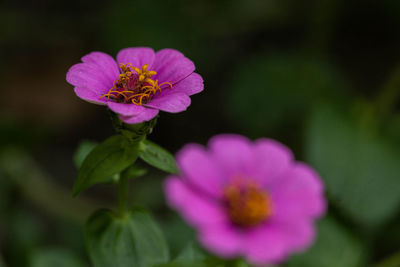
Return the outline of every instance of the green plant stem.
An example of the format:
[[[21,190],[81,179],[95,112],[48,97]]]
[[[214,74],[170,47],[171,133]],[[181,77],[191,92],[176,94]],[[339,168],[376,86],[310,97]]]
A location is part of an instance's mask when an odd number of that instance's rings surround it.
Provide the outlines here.
[[[122,175],[120,175],[120,178],[118,184],[118,211],[121,216],[125,215],[127,211],[128,193],[128,186],[129,178],[126,177]]]
[[[373,266],[376,267],[396,267],[400,266],[400,252],[398,252],[388,258]]]

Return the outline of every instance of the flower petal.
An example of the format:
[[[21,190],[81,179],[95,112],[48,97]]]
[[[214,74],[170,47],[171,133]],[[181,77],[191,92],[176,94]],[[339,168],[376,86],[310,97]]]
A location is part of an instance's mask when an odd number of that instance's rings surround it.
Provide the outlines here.
[[[126,116],[137,116],[141,113],[144,112],[146,108],[142,106],[131,103],[119,103],[111,101],[108,101],[107,104],[108,107],[114,112],[121,115]]]
[[[254,163],[256,167],[257,174],[256,177],[260,179],[259,181],[261,185],[267,185],[271,183],[278,178],[281,173],[285,171],[289,168],[293,161],[293,154],[287,147],[280,143],[276,141],[271,139],[264,139],[258,139],[254,144],[253,150],[254,156]]]
[[[95,65],[99,72],[101,72],[108,79],[107,82],[111,84],[115,81],[114,80],[118,79],[119,71],[116,61],[109,55],[105,53],[99,52],[93,52],[89,54],[88,54],[83,57],[82,58],[82,62]]]
[[[155,54],[153,49],[146,47],[137,47],[133,48],[125,48],[118,52],[117,59],[118,64],[123,63],[125,64],[130,63],[135,67],[141,68],[144,64],[148,64],[149,65],[148,69],[151,70],[155,57]]]
[[[288,221],[301,218],[313,218],[322,216],[327,208],[323,194],[323,185],[319,177],[311,168],[306,165],[301,163],[297,163],[287,171],[281,174],[279,178],[271,186],[270,190],[272,201],[276,207],[274,209],[274,216],[276,220],[284,221]]]
[[[102,105],[106,105],[106,101],[103,99],[105,98],[99,99],[99,95],[95,93],[87,88],[77,87],[75,87],[74,90],[77,96],[82,99],[91,103]]]
[[[209,250],[225,258],[230,258],[234,257],[239,256],[243,247],[243,236],[241,232],[233,226],[229,224],[218,224],[200,229],[199,235],[199,239],[202,244]]]
[[[164,189],[169,204],[180,212],[183,217],[193,226],[202,227],[213,224],[220,224],[228,221],[228,219],[222,208],[218,204],[212,202],[205,197],[201,196],[201,193],[195,192],[177,176],[170,176],[166,181],[164,185]]]
[[[175,113],[183,111],[187,109],[191,102],[190,97],[183,93],[178,92],[174,92],[166,95],[156,96],[153,99],[144,105],[147,107],[151,107],[152,108],[161,110],[166,112]]]
[[[314,242],[315,236],[314,226],[312,222],[308,220],[298,220],[292,221],[287,223],[277,222],[276,227],[280,229],[284,233],[286,237],[286,242],[290,250],[298,252],[302,252],[306,250]]]
[[[247,260],[252,263],[256,265],[261,265],[278,263],[284,260],[287,256],[288,251],[288,247],[285,234],[277,228],[273,226],[267,224],[254,229],[246,233],[246,240],[244,240],[242,246],[244,250],[244,254]]]
[[[120,115],[119,118],[124,122],[128,124],[136,124],[141,123],[145,121],[148,121],[154,118],[159,112],[160,111],[156,109],[146,108],[144,111],[135,116],[126,116]]]
[[[234,179],[235,177],[248,178],[254,178],[254,168],[258,166],[254,166],[253,154],[251,148],[252,144],[247,138],[239,135],[231,134],[223,134],[212,137],[208,144],[212,158],[224,174],[230,179]]]
[[[100,96],[101,95],[106,93],[112,86],[112,81],[105,76],[102,71],[100,71],[95,65],[87,63],[79,63],[72,66],[67,73],[66,80],[71,84],[75,86],[83,88],[87,88],[94,92],[98,92]]]
[[[184,79],[173,85],[172,92],[176,91],[177,92],[181,92],[186,94],[190,96],[191,95],[199,93],[203,91],[204,87],[203,78],[197,73],[193,73]]]
[[[221,174],[210,156],[204,149],[202,146],[194,144],[188,144],[182,149],[180,151],[176,156],[178,164],[184,178],[190,184],[202,191],[209,194],[213,197],[220,198],[222,197],[222,186],[226,178]]]
[[[158,73],[154,76],[154,80],[159,80],[159,84],[165,82],[169,82],[174,84],[180,81],[188,76],[194,72],[195,68],[194,63],[177,50],[171,49],[163,49],[155,53],[155,60],[152,69]]]

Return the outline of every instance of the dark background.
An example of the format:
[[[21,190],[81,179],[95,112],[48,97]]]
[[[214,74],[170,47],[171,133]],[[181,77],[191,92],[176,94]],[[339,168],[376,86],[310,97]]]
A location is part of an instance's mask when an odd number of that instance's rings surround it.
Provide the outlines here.
[[[0,226],[0,266],[56,266],[88,266],[81,227],[94,208],[114,205],[114,187],[100,184],[75,199],[71,199],[71,190],[77,171],[73,163],[74,152],[82,139],[100,142],[114,133],[106,108],[87,103],[76,97],[71,86],[65,80],[66,71],[90,51],[103,51],[114,56],[124,47],[149,46],[157,50],[168,47],[179,50],[195,62],[197,72],[204,76],[205,91],[192,97],[192,103],[187,111],[177,114],[161,113],[156,127],[149,138],[174,153],[188,142],[206,143],[211,136],[221,133],[238,133],[253,138],[268,137],[277,139],[290,147],[298,158],[314,166],[326,182],[327,196],[330,202],[329,214],[319,225],[320,233],[316,245],[307,253],[288,262],[289,266],[368,266],[384,260],[400,250],[400,116],[399,112],[400,80],[400,2],[395,0],[367,1],[313,0],[256,0],[90,1],[1,1],[0,6]],[[162,195],[162,181],[167,174],[152,169],[149,175],[131,183],[132,201],[150,208],[164,230],[174,256],[193,236],[192,230],[184,225],[177,215],[166,209]],[[387,267],[400,265],[381,265]]]

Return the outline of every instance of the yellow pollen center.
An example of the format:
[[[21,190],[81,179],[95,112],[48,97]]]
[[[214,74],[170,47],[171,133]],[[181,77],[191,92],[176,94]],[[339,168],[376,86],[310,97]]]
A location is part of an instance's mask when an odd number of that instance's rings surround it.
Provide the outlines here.
[[[112,100],[116,102],[125,103],[132,103],[137,105],[141,105],[146,103],[158,92],[162,91],[161,87],[164,85],[168,85],[172,89],[172,84],[168,82],[158,84],[158,80],[156,80],[150,78],[158,73],[154,71],[147,70],[148,64],[143,65],[141,69],[136,67],[133,67],[131,63],[125,64],[121,63],[119,66],[120,72],[118,79],[113,82],[113,87],[109,90],[107,94],[102,95],[100,98],[107,97],[107,101]]]
[[[248,183],[244,185],[235,183],[228,186],[225,190],[225,197],[227,201],[227,205],[230,218],[236,224],[244,227],[253,226],[267,219],[272,213],[272,208],[271,201],[268,194],[253,183]]]

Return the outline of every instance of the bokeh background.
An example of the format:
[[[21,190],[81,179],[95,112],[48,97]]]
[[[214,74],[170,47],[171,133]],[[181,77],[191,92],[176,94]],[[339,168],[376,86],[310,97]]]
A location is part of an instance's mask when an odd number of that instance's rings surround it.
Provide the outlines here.
[[[156,50],[167,47],[178,49],[195,62],[197,71],[204,77],[205,89],[201,94],[193,96],[190,108],[185,112],[178,114],[161,113],[156,128],[149,138],[174,153],[187,142],[206,143],[210,137],[219,133],[239,133],[251,138],[268,137],[275,138],[292,148],[297,158],[314,166],[325,180],[330,214],[318,223],[318,237],[313,247],[307,253],[292,257],[284,266],[317,267],[400,266],[400,2],[395,0],[303,0],[245,0],[65,1],[20,1],[2,0],[0,7],[0,266],[30,266],[37,267],[90,266],[86,252],[82,232],[83,224],[92,211],[99,207],[112,207],[115,202],[115,187],[99,184],[77,198],[71,199],[72,185],[77,173],[73,160],[75,150],[83,139],[99,142],[114,133],[106,108],[86,103],[75,96],[72,87],[64,80],[67,69],[90,51],[103,51],[114,56],[122,47],[149,46]],[[152,169],[147,176],[131,181],[131,202],[150,208],[167,236],[172,255],[176,255],[189,241],[195,240],[193,230],[164,205],[162,182],[166,174]]]

